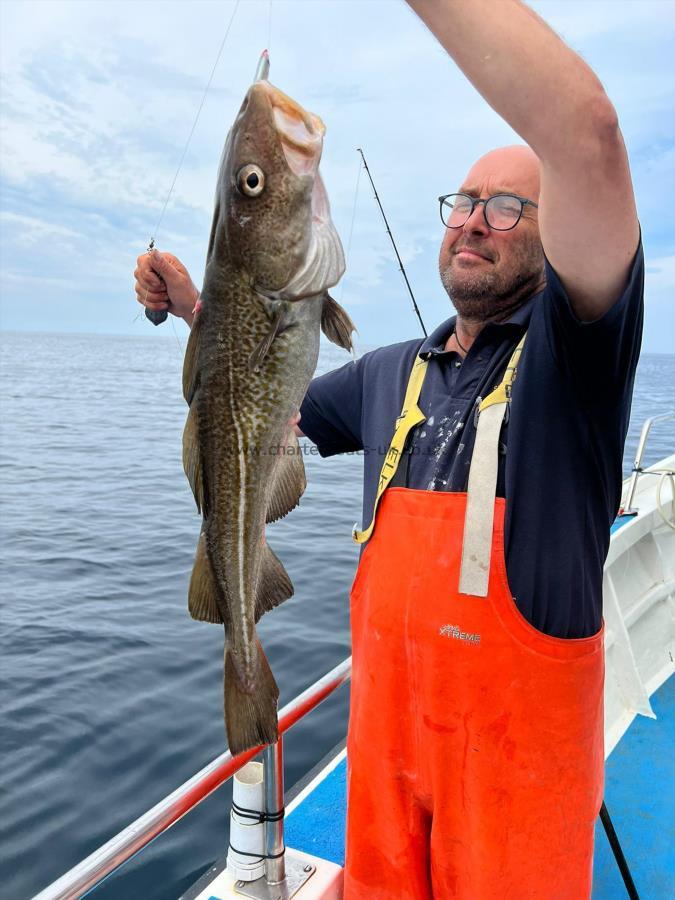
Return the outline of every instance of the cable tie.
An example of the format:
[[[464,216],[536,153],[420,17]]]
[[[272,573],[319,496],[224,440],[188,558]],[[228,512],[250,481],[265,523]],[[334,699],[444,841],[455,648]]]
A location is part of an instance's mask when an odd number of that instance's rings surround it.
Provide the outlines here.
[[[274,822],[283,819],[285,815],[285,808],[275,812],[267,813],[262,811],[245,808],[232,801],[232,811],[243,818],[248,818],[256,820],[259,824],[268,821]]]
[[[261,854],[238,850],[229,842],[229,849],[242,856],[252,857],[260,861],[267,859],[274,859],[282,857],[285,852],[285,848],[276,854]]]

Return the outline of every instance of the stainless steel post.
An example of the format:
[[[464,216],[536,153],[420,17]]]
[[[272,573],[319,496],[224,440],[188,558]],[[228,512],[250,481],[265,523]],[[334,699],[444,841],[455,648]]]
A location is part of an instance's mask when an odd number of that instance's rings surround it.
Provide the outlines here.
[[[263,753],[263,771],[265,810],[268,815],[283,811],[284,805],[283,741],[281,734],[278,741],[266,747]],[[277,884],[284,881],[285,877],[284,836],[284,826],[283,815],[278,818],[265,823],[265,852],[267,857],[265,861],[265,876],[268,884]]]
[[[675,411],[649,418],[644,422],[639,441],[631,478],[628,489],[626,502],[623,510],[626,514],[637,512],[632,507],[634,497],[637,485],[638,478],[642,470],[642,460],[649,433],[653,424],[663,422],[675,418]]]

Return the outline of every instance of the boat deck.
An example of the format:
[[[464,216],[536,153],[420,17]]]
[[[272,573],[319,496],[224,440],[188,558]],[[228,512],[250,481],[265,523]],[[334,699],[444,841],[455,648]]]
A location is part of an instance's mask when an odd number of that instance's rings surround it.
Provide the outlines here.
[[[671,678],[650,698],[657,720],[638,716],[607,761],[605,799],[611,817],[640,896],[652,900],[666,900],[672,896],[672,886],[675,869],[675,819],[672,808],[673,784],[675,772],[675,678]],[[286,842],[289,846],[343,865],[346,803],[346,754],[344,749],[301,790],[290,804],[286,820]],[[627,895],[622,880],[600,821],[596,827],[593,900],[616,900]]]

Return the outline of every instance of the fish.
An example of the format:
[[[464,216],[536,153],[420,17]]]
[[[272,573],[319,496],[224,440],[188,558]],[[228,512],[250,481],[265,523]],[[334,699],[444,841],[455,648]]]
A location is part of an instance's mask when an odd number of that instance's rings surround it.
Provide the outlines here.
[[[183,465],[203,520],[188,591],[188,609],[193,619],[224,625],[224,715],[229,748],[233,754],[278,740],[278,686],[255,629],[260,617],[292,596],[294,588],[285,568],[266,541],[266,525],[282,518],[297,506],[307,484],[300,446],[290,422],[298,411],[317,364],[321,330],[333,342],[351,352],[354,323],[327,291],[337,283],[346,269],[342,244],[331,219],[329,201],[319,170],[325,127],[321,120],[263,78],[251,84],[225,142],[219,169],[202,292],[186,349],[183,372],[183,393],[189,409],[183,437]]]

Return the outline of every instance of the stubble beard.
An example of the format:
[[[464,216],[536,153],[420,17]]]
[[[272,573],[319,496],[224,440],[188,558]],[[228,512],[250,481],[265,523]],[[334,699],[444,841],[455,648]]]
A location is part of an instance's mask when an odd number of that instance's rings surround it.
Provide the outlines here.
[[[480,270],[458,268],[454,255],[445,267],[439,265],[441,281],[461,319],[467,322],[482,322],[504,318],[524,302],[544,280],[544,256],[539,237],[527,235],[519,246],[514,248],[507,266],[501,269],[491,266],[481,266]]]

